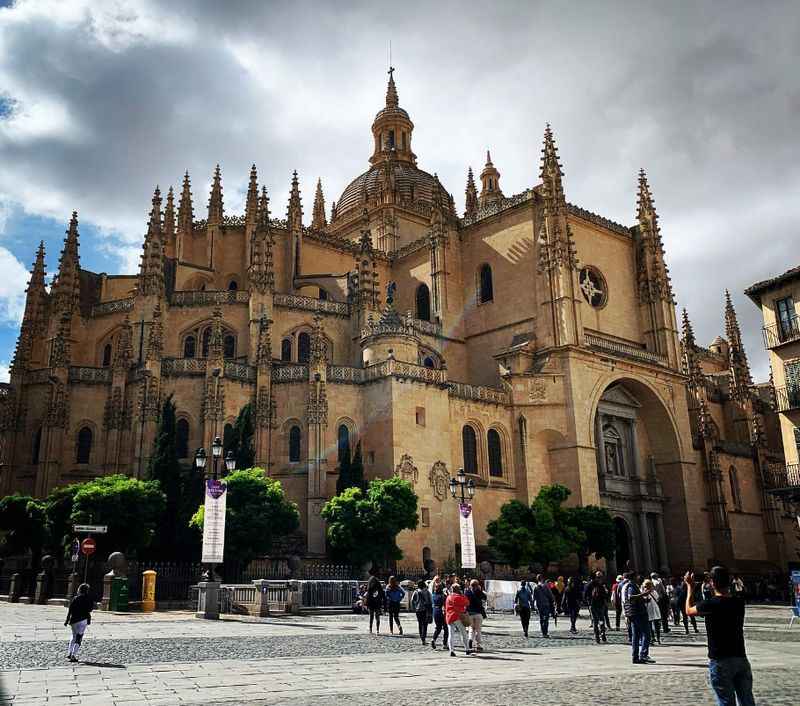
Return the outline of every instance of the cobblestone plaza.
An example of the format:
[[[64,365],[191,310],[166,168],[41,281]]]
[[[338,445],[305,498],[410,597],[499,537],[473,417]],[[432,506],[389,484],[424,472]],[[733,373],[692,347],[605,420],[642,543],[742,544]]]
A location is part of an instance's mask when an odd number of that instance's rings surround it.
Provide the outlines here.
[[[699,636],[674,629],[652,652],[656,665],[632,665],[623,633],[610,632],[609,645],[594,644],[584,609],[577,636],[569,635],[567,621],[560,618],[548,641],[539,637],[532,620],[531,639],[523,639],[518,623],[512,616],[491,614],[484,624],[485,653],[452,659],[446,651],[420,646],[413,615],[403,615],[406,636],[369,636],[366,619],[351,615],[305,616],[242,620],[202,621],[188,613],[118,614],[95,612],[78,665],[66,662],[67,631],[63,626],[64,609],[55,607],[0,604],[0,658],[1,704],[23,705],[56,704],[270,704],[412,704],[419,706],[470,701],[476,704],[579,704],[653,700],[669,704],[714,704],[707,680],[706,636],[701,620]],[[751,607],[748,611],[745,635],[754,673],[757,704],[796,704],[800,658],[800,627],[787,630],[789,607]]]

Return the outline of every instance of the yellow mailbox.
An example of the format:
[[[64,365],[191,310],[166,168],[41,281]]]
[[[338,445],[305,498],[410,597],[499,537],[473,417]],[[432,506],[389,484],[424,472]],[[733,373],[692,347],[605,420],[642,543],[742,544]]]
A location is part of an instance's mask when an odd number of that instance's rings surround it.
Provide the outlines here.
[[[142,612],[153,612],[155,608],[156,571],[152,570],[145,570],[142,574],[142,597],[141,606]]]

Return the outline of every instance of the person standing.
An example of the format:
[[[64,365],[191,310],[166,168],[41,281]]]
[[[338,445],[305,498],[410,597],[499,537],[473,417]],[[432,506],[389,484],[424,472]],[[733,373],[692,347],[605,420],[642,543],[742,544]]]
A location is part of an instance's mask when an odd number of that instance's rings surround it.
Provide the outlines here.
[[[650,640],[651,644],[661,644],[661,616],[657,593],[652,579],[646,579],[642,585],[642,592],[645,598],[650,628]]]
[[[730,574],[725,566],[714,566],[710,573],[709,580],[712,596],[695,604],[693,595],[694,577],[690,571],[685,576],[686,594],[685,613],[691,617],[699,615],[704,617],[707,631],[710,681],[719,706],[736,706],[737,698],[740,706],[755,706],[752,689],[753,681],[751,667],[746,654],[743,630],[746,603],[742,597],[732,596],[730,592]]]
[[[534,604],[539,615],[540,626],[543,638],[549,638],[549,620],[554,608],[554,596],[543,576],[541,574],[537,576],[537,584],[533,592]]]
[[[631,633],[632,664],[647,664],[656,662],[649,657],[650,633],[648,615],[644,597],[639,591],[633,572],[628,572],[624,575],[623,594],[623,611],[629,621]]]
[[[528,638],[528,633],[531,614],[531,605],[533,598],[531,590],[525,580],[520,581],[520,587],[515,596],[515,609],[521,623],[524,636]]]
[[[89,594],[90,586],[84,582],[78,587],[76,595],[70,603],[64,625],[71,627],[72,635],[68,650],[68,661],[73,662],[78,662],[77,655],[80,649],[83,637],[88,626],[91,622],[91,612],[94,607],[94,602]]]
[[[485,616],[485,604],[487,597],[480,584],[477,579],[471,579],[469,587],[465,592],[465,596],[469,599],[468,614],[471,622],[469,640],[469,646],[479,652],[483,652],[482,641],[482,623]]]
[[[417,618],[419,635],[424,646],[426,642],[428,626],[432,621],[433,606],[432,605],[432,597],[425,581],[420,579],[417,589],[414,592],[411,599],[411,608],[415,613]]]
[[[694,587],[688,587],[685,581],[678,588],[676,597],[681,619],[685,630],[685,634],[689,635],[689,621],[691,621],[692,626],[696,634],[699,633],[696,621],[695,615],[688,615],[685,609],[688,591],[693,593]]]
[[[654,592],[661,618],[663,633],[670,633],[669,622],[669,603],[670,601],[667,588],[667,584],[660,576],[657,572],[653,572],[650,577],[654,587]]]
[[[396,623],[398,629],[399,635],[403,636],[403,630],[400,621],[400,604],[405,596],[405,592],[400,586],[395,576],[390,576],[387,584],[386,595],[387,610],[389,618],[390,633],[394,634],[393,623]]]
[[[619,633],[622,614],[622,602],[620,593],[621,585],[623,579],[622,575],[618,575],[611,589],[611,601],[615,611],[615,629]]]
[[[556,600],[556,613],[564,613],[563,603],[564,593],[566,589],[566,584],[565,580],[563,576],[559,576],[557,579],[555,586],[556,586],[556,591],[554,591],[554,596]]]
[[[460,635],[466,656],[471,653],[467,645],[467,638],[466,627],[463,621],[469,622],[469,617],[465,614],[469,604],[469,600],[464,596],[460,585],[455,583],[450,586],[450,592],[445,601],[445,619],[448,630],[448,643],[451,657],[456,657],[455,646],[455,635]]]
[[[367,587],[365,600],[367,609],[369,613],[369,625],[370,633],[373,634],[373,622],[375,623],[376,633],[380,634],[380,625],[381,615],[385,602],[385,593],[380,581],[376,576],[372,576],[369,581]]]
[[[609,597],[609,591],[603,580],[604,578],[602,573],[598,571],[594,575],[593,580],[588,593],[588,600],[594,629],[595,639],[598,644],[607,642],[605,618],[605,614]]]
[[[570,577],[568,580],[563,601],[564,609],[570,621],[570,633],[577,634],[576,624],[579,614],[582,597],[582,585],[579,577]]]
[[[445,619],[445,602],[447,595],[444,585],[437,575],[433,581],[433,588],[431,597],[435,629],[432,637],[431,648],[436,650],[436,640],[440,633],[442,633],[442,643],[446,648],[448,644],[448,628]]]

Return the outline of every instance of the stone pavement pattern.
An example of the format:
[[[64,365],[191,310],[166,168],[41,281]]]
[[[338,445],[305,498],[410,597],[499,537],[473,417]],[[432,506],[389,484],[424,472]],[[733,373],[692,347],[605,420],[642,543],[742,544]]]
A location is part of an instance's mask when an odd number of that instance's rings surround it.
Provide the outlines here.
[[[0,704],[29,705],[50,704],[280,704],[288,706],[319,702],[356,706],[386,703],[423,705],[461,702],[467,693],[475,704],[608,704],[623,698],[640,702],[654,698],[665,704],[713,704],[706,676],[705,634],[685,636],[682,630],[670,633],[663,646],[652,649],[657,665],[633,666],[622,634],[611,632],[609,645],[595,645],[584,613],[577,637],[569,635],[567,620],[560,620],[549,641],[538,636],[538,621],[532,620],[530,640],[525,640],[514,617],[490,615],[484,629],[485,654],[451,659],[446,651],[433,652],[419,644],[414,616],[403,616],[407,636],[369,636],[365,618],[350,615],[271,618],[260,621],[201,621],[186,613],[160,613],[148,615],[95,613],[78,666],[65,662],[67,631],[63,626],[63,608],[0,604]],[[797,704],[800,664],[800,629],[786,630],[788,608],[750,608],[746,633],[755,675],[757,704]]]

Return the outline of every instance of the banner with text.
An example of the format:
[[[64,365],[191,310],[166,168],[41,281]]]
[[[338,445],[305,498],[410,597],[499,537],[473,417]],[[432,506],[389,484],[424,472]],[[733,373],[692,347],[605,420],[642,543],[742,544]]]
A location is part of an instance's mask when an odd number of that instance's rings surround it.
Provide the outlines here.
[[[791,579],[793,591],[793,598],[795,609],[799,615],[800,613],[800,571],[794,569],[791,573]]]
[[[227,488],[226,484],[218,480],[207,480],[205,498],[202,555],[202,563],[218,564],[223,562],[225,533],[225,527]]]
[[[462,568],[477,568],[474,529],[471,504],[467,503],[459,503],[461,555],[461,564]]]

